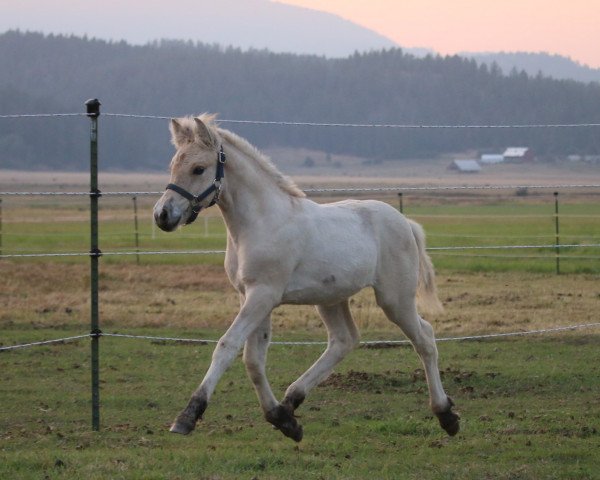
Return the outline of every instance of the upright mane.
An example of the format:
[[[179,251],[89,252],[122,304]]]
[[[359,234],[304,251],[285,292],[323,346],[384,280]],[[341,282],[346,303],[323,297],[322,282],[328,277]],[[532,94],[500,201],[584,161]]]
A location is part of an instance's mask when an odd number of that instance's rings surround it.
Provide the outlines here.
[[[305,193],[298,187],[292,179],[281,173],[268,157],[263,154],[255,147],[243,138],[228,130],[219,128],[218,132],[227,142],[231,144],[247,156],[252,158],[261,169],[272,178],[279,187],[285,192],[294,197],[306,197]]]
[[[246,156],[252,158],[257,166],[265,173],[272,178],[276,185],[282,190],[292,196],[297,197],[306,197],[305,193],[288,177],[280,172],[268,157],[263,154],[255,147],[243,138],[228,130],[219,127],[217,123],[216,115],[205,113],[196,117],[202,121],[207,128],[214,139],[221,139],[234,147]],[[178,118],[177,121],[182,128],[185,138],[179,138],[174,135],[172,141],[177,148],[183,141],[194,142],[200,141],[195,133],[197,128],[194,117],[189,117]],[[205,146],[210,147],[213,145],[206,145]]]

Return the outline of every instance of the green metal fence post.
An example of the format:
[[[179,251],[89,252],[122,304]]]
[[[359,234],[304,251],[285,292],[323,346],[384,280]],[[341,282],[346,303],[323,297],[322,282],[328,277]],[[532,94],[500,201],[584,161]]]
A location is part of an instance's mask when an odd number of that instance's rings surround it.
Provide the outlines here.
[[[403,193],[401,192],[398,193],[399,201],[399,209],[400,213],[403,213]]]
[[[132,198],[133,203],[134,215],[134,228],[135,242],[135,246],[137,254],[136,255],[136,260],[138,266],[140,264],[139,247],[139,236],[138,221],[137,198],[138,197],[134,196]]]
[[[559,203],[558,198],[559,192],[554,192],[555,204],[555,244],[556,266],[556,274],[560,274],[560,248],[559,225]]]
[[[97,432],[100,428],[99,357],[99,341],[101,334],[99,318],[98,286],[99,276],[98,266],[101,253],[98,243],[98,201],[101,193],[98,187],[98,118],[100,114],[100,103],[96,98],[86,101],[87,114],[90,119],[90,216],[91,235],[90,261],[91,321],[91,370],[92,392],[92,429]]]
[[[0,198],[0,256],[2,255],[3,245],[3,234],[2,215],[2,198]]]

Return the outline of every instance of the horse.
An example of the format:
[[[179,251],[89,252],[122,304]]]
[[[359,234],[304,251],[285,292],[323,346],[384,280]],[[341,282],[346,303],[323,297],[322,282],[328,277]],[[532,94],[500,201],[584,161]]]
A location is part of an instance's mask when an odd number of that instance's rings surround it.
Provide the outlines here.
[[[219,126],[214,115],[170,119],[171,139],[176,151],[170,163],[170,183],[152,211],[158,228],[168,232],[193,222],[200,211],[213,205],[219,207],[227,229],[227,244],[224,264],[227,276],[240,297],[240,310],[226,332],[217,342],[204,378],[170,428],[173,433],[190,434],[203,415],[219,380],[243,347],[243,361],[266,420],[288,437],[300,442],[304,431],[294,414],[311,390],[329,376],[333,369],[359,342],[359,333],[349,308],[349,298],[368,286],[374,290],[376,301],[390,321],[399,326],[410,341],[423,363],[430,397],[430,408],[450,437],[458,433],[460,416],[452,410],[454,403],[443,389],[438,366],[438,354],[432,326],[417,313],[416,300],[434,310],[443,308],[437,296],[433,266],[425,250],[425,236],[422,228],[386,203],[373,200],[350,200],[321,204],[312,201],[265,156],[245,139]],[[281,304],[314,305],[329,334],[326,349],[310,368],[288,387],[281,402],[276,399],[266,376],[265,363],[271,336],[271,311]]]

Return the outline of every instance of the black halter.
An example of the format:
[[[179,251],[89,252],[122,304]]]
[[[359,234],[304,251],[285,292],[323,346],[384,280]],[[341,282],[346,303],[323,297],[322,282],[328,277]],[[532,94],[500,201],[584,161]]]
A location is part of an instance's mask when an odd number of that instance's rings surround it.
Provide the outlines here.
[[[226,156],[221,145],[218,155],[217,165],[215,178],[212,184],[200,194],[195,196],[186,190],[176,185],[171,183],[166,186],[166,190],[172,190],[184,197],[190,202],[192,208],[192,212],[186,222],[186,225],[195,221],[201,209],[210,207],[214,205],[218,202],[222,187],[222,180],[224,176],[224,165],[226,161]],[[209,196],[214,191],[214,195],[210,203],[205,207],[201,206],[201,202]]]

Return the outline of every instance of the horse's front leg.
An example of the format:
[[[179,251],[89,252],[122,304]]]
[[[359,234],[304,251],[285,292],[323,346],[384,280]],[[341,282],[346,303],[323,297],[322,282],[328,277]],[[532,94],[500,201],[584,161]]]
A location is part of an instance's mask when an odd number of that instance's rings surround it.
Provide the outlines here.
[[[269,315],[274,307],[278,304],[279,300],[273,289],[266,287],[255,287],[248,291],[244,302],[236,318],[225,334],[221,337],[213,352],[211,364],[200,385],[192,395],[186,407],[178,416],[169,430],[174,433],[187,434],[193,431],[198,420],[202,418],[204,412],[220,378],[231,364],[246,340]]]

